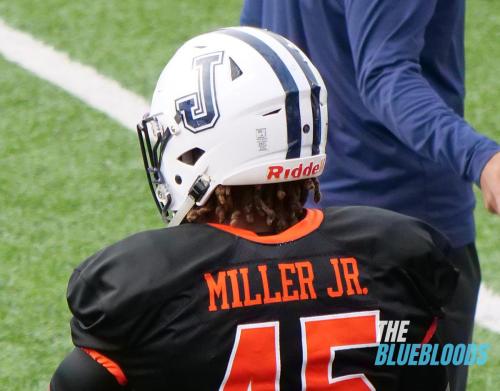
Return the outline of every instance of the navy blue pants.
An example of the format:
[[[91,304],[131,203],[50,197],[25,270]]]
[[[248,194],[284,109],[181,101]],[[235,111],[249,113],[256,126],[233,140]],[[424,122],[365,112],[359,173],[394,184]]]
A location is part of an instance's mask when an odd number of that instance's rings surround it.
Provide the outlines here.
[[[440,335],[443,343],[448,343],[457,344],[462,343],[467,344],[472,342],[475,311],[481,278],[480,266],[475,244],[473,243],[466,246],[452,250],[451,259],[454,265],[460,272],[456,291],[450,303],[445,309],[446,319],[441,322],[440,327]],[[450,380],[450,391],[462,391],[466,390],[467,382],[468,366],[456,366],[450,365],[448,369]]]

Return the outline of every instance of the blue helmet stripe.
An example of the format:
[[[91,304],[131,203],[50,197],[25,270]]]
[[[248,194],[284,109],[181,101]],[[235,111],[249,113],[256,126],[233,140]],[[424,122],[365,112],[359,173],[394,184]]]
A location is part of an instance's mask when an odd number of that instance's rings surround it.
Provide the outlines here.
[[[308,63],[304,59],[297,49],[289,45],[287,40],[275,33],[271,33],[275,39],[281,43],[290,53],[294,58],[304,73],[307,79],[311,89],[311,102],[313,118],[313,136],[312,155],[318,155],[320,151],[319,147],[321,140],[321,120],[320,97],[321,88],[317,80]]]
[[[299,93],[297,85],[292,75],[285,64],[274,50],[263,41],[250,34],[240,30],[232,29],[224,29],[218,31],[244,41],[259,53],[268,63],[274,71],[280,82],[285,93],[285,106],[287,125],[288,148],[286,158],[289,159],[300,157],[301,147],[301,121],[299,101]]]

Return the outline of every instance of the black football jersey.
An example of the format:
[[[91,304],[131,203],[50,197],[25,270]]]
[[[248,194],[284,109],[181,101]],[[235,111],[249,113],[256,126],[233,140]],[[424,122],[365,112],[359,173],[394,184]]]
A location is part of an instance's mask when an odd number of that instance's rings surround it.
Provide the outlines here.
[[[96,253],[75,269],[68,286],[68,302],[73,315],[71,322],[72,337],[76,346],[97,350],[120,365],[131,388],[137,391],[196,390],[266,391],[275,390],[445,390],[447,382],[445,367],[375,366],[377,346],[382,336],[378,327],[380,320],[410,320],[406,343],[420,343],[436,316],[441,316],[441,308],[454,292],[456,272],[446,258],[447,242],[443,236],[421,221],[381,209],[366,207],[345,207],[308,211],[306,218],[286,231],[273,236],[259,236],[249,231],[213,224],[189,224],[135,234]]]

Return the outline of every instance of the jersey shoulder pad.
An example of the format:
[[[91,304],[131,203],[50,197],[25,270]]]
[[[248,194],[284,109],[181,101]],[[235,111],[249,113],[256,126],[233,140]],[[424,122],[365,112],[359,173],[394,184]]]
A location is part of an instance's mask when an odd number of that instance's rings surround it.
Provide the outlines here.
[[[325,209],[325,222],[323,226],[341,240],[352,243],[356,242],[369,241],[374,249],[382,249],[386,252],[393,252],[393,256],[411,254],[413,255],[435,250],[447,255],[451,248],[446,236],[428,224],[418,219],[395,212],[380,208],[364,206],[353,206],[351,207],[334,207]]]
[[[87,259],[74,270],[68,285],[67,298],[70,309],[74,316],[72,323],[73,334],[78,329],[87,334],[116,340],[122,335],[130,335],[130,331],[150,312],[174,295],[192,279],[198,276],[197,270],[205,263],[217,258],[217,254],[227,252],[233,243],[225,236],[216,234],[216,230],[201,224],[186,224],[178,227],[147,231],[135,234],[101,250]]]
[[[351,254],[359,254],[361,247],[363,255],[369,260],[371,268],[378,273],[389,276],[403,275],[408,280],[405,284],[410,284],[416,287],[421,295],[425,297],[430,306],[438,308],[449,300],[455,289],[458,275],[448,255],[451,249],[448,239],[440,232],[428,224],[418,219],[394,212],[374,207],[357,207],[328,208],[325,212],[324,230],[331,240],[338,242],[345,251]]]

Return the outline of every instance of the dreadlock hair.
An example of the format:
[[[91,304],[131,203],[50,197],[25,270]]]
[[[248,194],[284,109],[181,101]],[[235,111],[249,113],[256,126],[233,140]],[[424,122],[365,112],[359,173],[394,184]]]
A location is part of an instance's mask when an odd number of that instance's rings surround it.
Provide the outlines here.
[[[310,191],[312,191],[314,201],[318,204],[320,197],[319,182],[315,177],[296,181],[259,185],[232,186],[218,185],[204,206],[193,206],[186,216],[187,222],[197,223],[215,222],[234,226],[242,222],[252,224],[256,219],[257,215],[265,219],[265,223],[270,229],[271,233],[280,233],[304,218],[306,212],[304,206]]]

